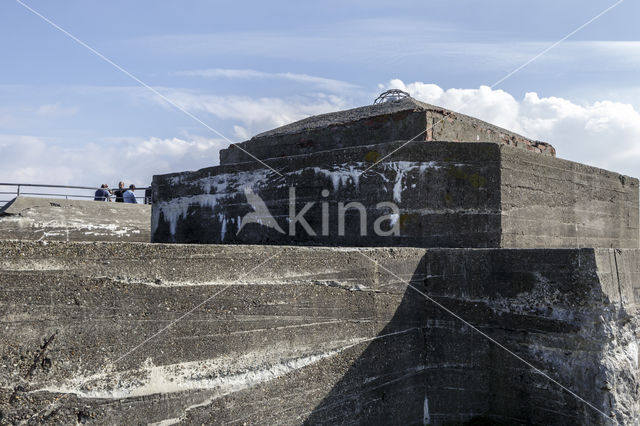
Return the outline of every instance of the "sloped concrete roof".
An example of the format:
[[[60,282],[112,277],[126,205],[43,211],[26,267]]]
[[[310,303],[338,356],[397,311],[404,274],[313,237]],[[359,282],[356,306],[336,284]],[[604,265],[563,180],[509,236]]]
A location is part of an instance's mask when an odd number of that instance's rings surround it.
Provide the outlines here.
[[[490,142],[504,144],[548,155],[555,156],[555,150],[550,144],[532,139],[476,118],[419,101],[412,98],[405,98],[397,100],[313,116],[258,134],[247,141],[232,145],[228,148],[220,151],[220,164],[229,164],[295,155],[302,155],[314,152],[345,148],[350,146],[375,144],[401,140],[423,141],[476,142]]]
[[[421,111],[434,110],[446,113],[453,113],[451,111],[410,98],[404,98],[400,100],[365,106],[323,114],[313,116],[279,127],[256,135],[255,138],[260,138],[288,134],[293,134],[320,128],[348,123],[382,115],[386,115],[404,111]]]

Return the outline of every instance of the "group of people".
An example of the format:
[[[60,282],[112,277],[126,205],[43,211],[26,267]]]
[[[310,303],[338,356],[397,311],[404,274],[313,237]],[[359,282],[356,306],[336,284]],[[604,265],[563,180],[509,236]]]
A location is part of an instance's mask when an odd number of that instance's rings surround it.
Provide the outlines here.
[[[102,184],[100,188],[95,192],[94,201],[103,201],[110,202],[112,201],[111,197],[115,195],[115,202],[133,203],[137,204],[138,202],[134,194],[135,189],[136,189],[135,185],[131,184],[128,189],[125,189],[125,184],[121,181],[117,190],[112,191],[107,184]]]

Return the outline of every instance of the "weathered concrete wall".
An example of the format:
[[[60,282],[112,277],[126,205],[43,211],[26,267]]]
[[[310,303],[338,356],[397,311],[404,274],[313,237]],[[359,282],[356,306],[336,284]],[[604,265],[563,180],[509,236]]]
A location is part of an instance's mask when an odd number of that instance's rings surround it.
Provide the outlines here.
[[[639,248],[639,216],[638,179],[601,169],[574,162],[501,147],[501,200],[502,222],[501,245],[505,247],[595,247]]]
[[[428,346],[426,372],[427,391],[432,421],[437,424],[457,419],[465,421],[469,413],[488,413],[487,417],[502,424],[638,424],[640,417],[638,350],[637,339],[638,321],[636,296],[640,287],[640,254],[639,250],[592,249],[504,250],[428,250],[426,254],[427,276],[424,290],[439,303],[467,320],[512,352],[505,351],[433,304],[426,303],[428,323],[425,335],[426,341],[440,343]],[[605,416],[585,404],[512,355],[519,356],[616,420],[608,423]]]
[[[3,423],[24,420],[69,423],[78,420],[96,424],[134,424],[158,422],[261,424],[302,424],[355,362],[361,358],[372,373],[361,377],[366,383],[354,382],[352,390],[354,419],[385,419],[405,424],[422,424],[424,395],[423,366],[424,343],[421,325],[423,300],[405,297],[406,286],[375,268],[370,261],[354,250],[243,246],[198,246],[122,243],[55,243],[0,242],[0,279],[2,322],[0,329],[0,353],[4,366],[0,371],[0,409]],[[421,260],[422,251],[379,249],[367,253],[410,280]],[[114,361],[213,295],[213,299],[121,361]],[[342,407],[322,411],[326,422],[342,412]],[[378,350],[371,354],[365,351],[379,339]],[[386,393],[388,402],[380,404],[378,399]],[[43,339],[53,339],[43,349]],[[57,405],[48,405],[62,396]],[[405,412],[395,409],[402,403]]]
[[[639,421],[636,294],[640,294],[639,250],[354,249],[259,246],[200,246],[124,243],[0,242],[0,305],[3,313],[0,331],[0,408],[3,423],[22,421],[58,423],[127,424],[149,423],[218,424],[440,424],[477,418],[514,424],[608,424],[605,418],[408,287],[404,280],[459,315],[620,423],[633,425]]]
[[[408,110],[374,116],[359,119],[353,122],[341,123],[322,128],[301,130],[294,133],[285,131],[281,133],[272,133],[273,131],[258,135],[248,141],[233,145],[220,151],[220,165],[255,161],[256,157],[262,160],[267,159],[287,157],[293,155],[304,155],[322,151],[400,140],[406,140],[422,133],[426,127],[426,113]],[[424,133],[418,140],[425,140]],[[248,152],[254,156],[253,158],[244,151]]]
[[[268,163],[282,174],[282,177],[256,163],[214,167],[195,171],[153,177],[152,241],[156,242],[339,245],[355,246],[482,247],[498,246],[500,241],[499,144],[475,143],[464,144],[439,142],[410,144],[364,174],[366,168],[401,146],[402,142],[373,145],[273,160]],[[264,226],[260,223],[241,223],[244,216],[257,208],[250,204],[245,191],[247,187],[263,201],[271,214],[279,224],[280,230]],[[299,225],[290,234],[290,187],[295,187],[295,212],[300,213],[307,203],[315,203],[304,216],[315,236]],[[379,236],[374,227],[377,219],[393,213],[390,208],[377,206],[381,202],[391,202],[399,207],[398,215],[384,221],[380,228],[385,231],[390,230],[392,221],[399,221],[400,235]],[[345,206],[351,202],[361,202],[366,208],[366,233],[362,236],[359,210],[351,209],[345,212],[344,235],[339,234],[339,202]],[[327,232],[323,234],[323,203],[327,209]],[[329,190],[325,198],[322,190]]]
[[[535,141],[478,119],[408,98],[400,100],[362,107],[310,117],[257,135],[248,141],[233,145],[226,149],[220,151],[220,165],[244,162],[253,162],[257,158],[263,160],[364,145],[384,143],[397,140],[438,141],[475,141],[500,143],[551,156],[555,155],[555,149],[547,143]]]
[[[146,205],[46,198],[24,197],[17,197],[0,210],[0,239],[42,240],[53,241],[127,241],[150,242],[150,206]]]
[[[282,177],[258,163],[243,163],[154,177],[154,202],[152,218],[152,238],[154,242],[286,244],[356,246],[471,247],[543,248],[548,247],[639,247],[638,180],[592,167],[495,143],[415,142],[395,152],[404,142],[389,143],[342,149],[272,160],[267,163],[280,172]],[[242,218],[256,209],[245,192],[246,187],[262,201],[280,228],[266,226],[266,217],[242,226]],[[375,220],[392,212],[387,208],[378,208],[379,202],[391,202],[398,206],[397,216],[384,222],[383,230],[389,230],[393,220],[399,221],[399,235],[380,236],[374,229]],[[360,201],[366,208],[366,232],[362,236],[359,210],[346,211],[344,235],[339,232],[339,203],[346,204]],[[290,231],[291,218],[303,210],[307,203],[315,203],[304,215],[315,236],[298,224]],[[289,190],[295,186],[295,210],[291,216]],[[393,152],[391,156],[367,171],[374,162]],[[327,226],[323,229],[323,216],[328,218]],[[323,215],[323,204],[328,214]]]

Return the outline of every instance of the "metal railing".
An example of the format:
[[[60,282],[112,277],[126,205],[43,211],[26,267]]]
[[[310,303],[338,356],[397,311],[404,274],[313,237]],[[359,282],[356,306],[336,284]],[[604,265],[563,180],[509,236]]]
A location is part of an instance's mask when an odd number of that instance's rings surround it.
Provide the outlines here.
[[[6,183],[0,182],[0,207],[11,201],[14,197],[21,196],[44,197],[52,198],[75,199],[93,200],[95,196],[95,191],[102,188],[89,186],[54,185],[50,184],[14,183]],[[136,195],[137,202],[148,204],[151,202],[150,198],[147,193],[150,187],[137,188],[133,191],[143,191],[147,195],[140,196]],[[51,191],[42,188],[51,188]],[[112,200],[115,201],[115,196],[112,196]],[[113,188],[106,188],[113,191]],[[125,187],[123,190],[129,189]],[[32,192],[35,190],[39,192]]]

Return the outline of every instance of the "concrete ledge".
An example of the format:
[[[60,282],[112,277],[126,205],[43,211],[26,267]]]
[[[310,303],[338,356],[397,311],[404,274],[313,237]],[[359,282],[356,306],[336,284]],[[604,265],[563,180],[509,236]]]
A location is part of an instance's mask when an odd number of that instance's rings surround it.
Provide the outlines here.
[[[58,199],[51,198],[17,197],[0,209],[0,239],[63,241],[127,241],[150,242],[150,205]]]
[[[2,313],[0,328],[0,406],[4,422],[31,422],[112,424],[163,423],[334,424],[348,422],[360,424],[443,424],[480,417],[496,422],[540,424],[606,424],[608,420],[408,287],[404,280],[459,315],[624,425],[639,421],[636,294],[640,291],[640,250],[584,249],[413,249],[383,248],[355,249],[272,246],[206,246],[129,243],[85,243],[0,241],[0,284]]]

